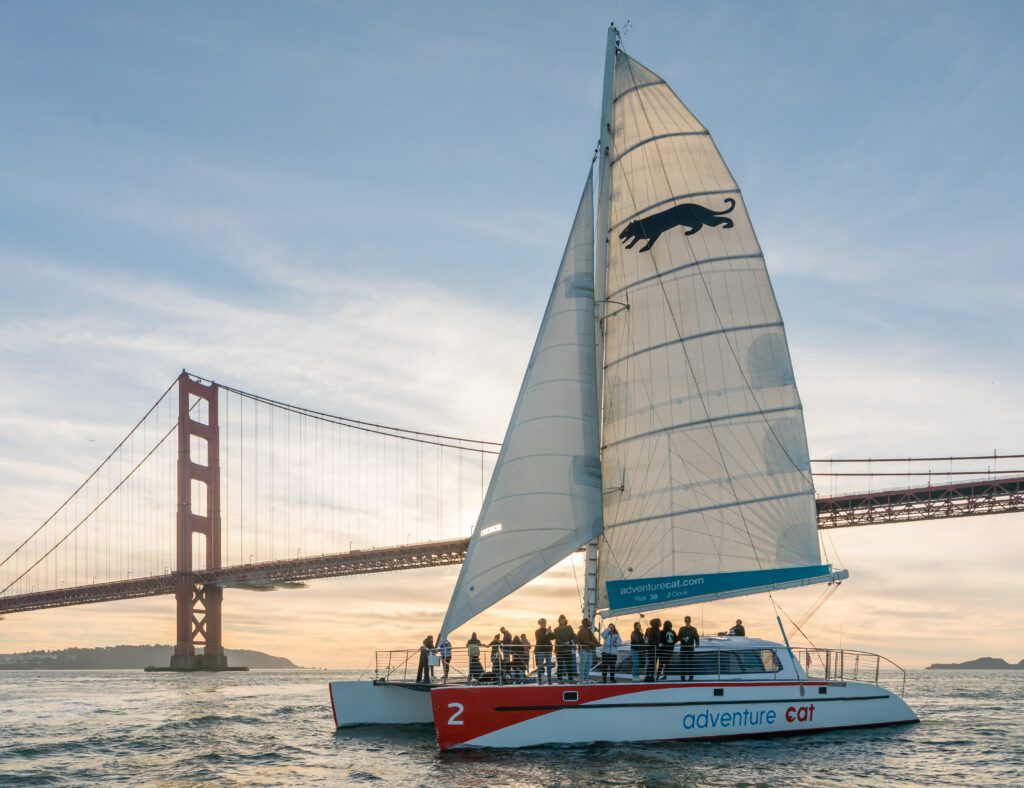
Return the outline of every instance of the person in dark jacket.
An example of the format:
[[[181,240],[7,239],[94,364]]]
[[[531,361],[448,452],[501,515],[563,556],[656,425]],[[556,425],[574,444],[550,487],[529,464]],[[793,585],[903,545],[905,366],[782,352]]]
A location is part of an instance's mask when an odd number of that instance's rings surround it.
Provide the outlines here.
[[[646,643],[641,623],[642,622],[636,621],[630,636],[630,648],[633,680],[637,681],[642,673],[646,674]]]
[[[513,655],[514,651],[513,644],[513,638],[511,634],[504,626],[500,628],[502,646],[501,647],[501,663],[503,674],[507,679],[511,674],[513,666]]]
[[[509,673],[512,683],[519,683],[519,670],[521,655],[521,644],[519,636],[513,636],[510,648]]]
[[[574,682],[576,673],[574,652],[576,641],[576,634],[572,627],[568,625],[566,617],[562,615],[558,618],[559,626],[554,629],[555,645],[555,651],[557,662],[557,675],[559,683]]]
[[[429,656],[434,649],[433,635],[425,637],[419,650],[419,660],[416,683],[430,683],[431,679],[430,675]]]
[[[735,625],[730,629],[728,635],[736,636],[745,637],[745,629],[742,620],[737,619]]]
[[[680,681],[694,681],[695,648],[700,644],[699,632],[691,625],[691,617],[687,615],[684,619],[684,626],[680,628],[678,636],[681,648]]]
[[[550,685],[552,681],[552,644],[555,639],[554,634],[544,618],[538,620],[538,628],[535,632],[535,646],[534,650],[537,670],[538,684],[544,684],[546,675],[546,683]]]
[[[531,649],[530,642],[526,634],[522,633],[520,636],[520,647],[521,651],[520,658],[520,677],[524,682],[528,680],[530,669],[530,657]]]
[[[501,635],[497,633],[489,644],[490,649],[491,669],[494,683],[500,682],[502,677],[501,660]]]
[[[665,621],[662,627],[660,643],[657,647],[658,655],[658,671],[656,675],[657,680],[667,679],[671,665],[673,660],[677,637],[670,621]]]
[[[657,669],[657,646],[660,642],[661,638],[661,622],[659,618],[650,619],[650,623],[645,633],[646,671],[645,682],[654,682]]]

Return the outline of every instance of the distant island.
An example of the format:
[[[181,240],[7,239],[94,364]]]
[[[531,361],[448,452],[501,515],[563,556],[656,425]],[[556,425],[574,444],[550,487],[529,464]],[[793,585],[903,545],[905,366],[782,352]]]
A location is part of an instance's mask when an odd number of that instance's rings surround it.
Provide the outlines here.
[[[1016,664],[1012,664],[1001,658],[985,657],[980,658],[961,663],[954,663],[946,664],[938,663],[930,665],[927,669],[934,670],[1024,670],[1024,659]]]
[[[169,664],[173,648],[169,645],[120,645],[111,647],[89,648],[73,648],[51,651],[37,651],[9,654],[0,654],[0,670],[34,670],[43,669],[66,670],[101,669],[142,669],[151,665],[164,666]],[[225,649],[230,665],[255,669],[298,669],[299,667],[286,658],[273,656],[258,651]]]

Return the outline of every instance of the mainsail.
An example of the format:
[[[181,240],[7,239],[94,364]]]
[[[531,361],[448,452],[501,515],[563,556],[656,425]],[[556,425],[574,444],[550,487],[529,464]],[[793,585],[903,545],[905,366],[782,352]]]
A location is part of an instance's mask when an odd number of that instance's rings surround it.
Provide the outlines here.
[[[603,422],[604,534],[600,542],[599,603],[613,614],[842,578],[821,562],[816,529],[816,508],[802,412],[782,321],[760,249],[739,190],[709,134],[659,76],[619,50],[613,80],[609,249],[606,297]]]
[[[594,285],[594,231],[592,179],[589,175],[521,388],[461,571],[440,632],[447,634],[571,554],[601,533],[601,488],[598,403],[596,384]]]

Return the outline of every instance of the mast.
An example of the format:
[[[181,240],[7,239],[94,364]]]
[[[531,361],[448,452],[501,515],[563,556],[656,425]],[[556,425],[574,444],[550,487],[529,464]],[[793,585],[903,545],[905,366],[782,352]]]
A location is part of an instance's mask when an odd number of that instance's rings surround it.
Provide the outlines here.
[[[597,365],[596,380],[599,408],[599,422],[603,425],[601,414],[603,399],[604,345],[604,317],[606,309],[609,216],[610,202],[610,155],[614,73],[619,35],[617,28],[612,23],[607,31],[606,52],[598,158],[599,173],[595,236],[595,328]],[[596,539],[587,545],[585,567],[584,615],[593,624],[597,603],[598,548]]]

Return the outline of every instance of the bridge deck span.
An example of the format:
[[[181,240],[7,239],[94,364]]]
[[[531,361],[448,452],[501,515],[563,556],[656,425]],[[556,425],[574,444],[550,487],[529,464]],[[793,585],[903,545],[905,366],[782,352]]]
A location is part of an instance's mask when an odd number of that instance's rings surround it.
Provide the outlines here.
[[[821,530],[884,523],[906,522],[1024,511],[1024,476],[994,480],[971,481],[942,485],[818,498],[818,526]],[[404,570],[458,564],[464,560],[469,540],[465,538],[275,561],[240,565],[194,574],[194,580],[230,588],[264,590],[293,586],[313,579]],[[174,594],[174,573],[161,575],[0,597],[0,615],[41,609],[162,595]]]

